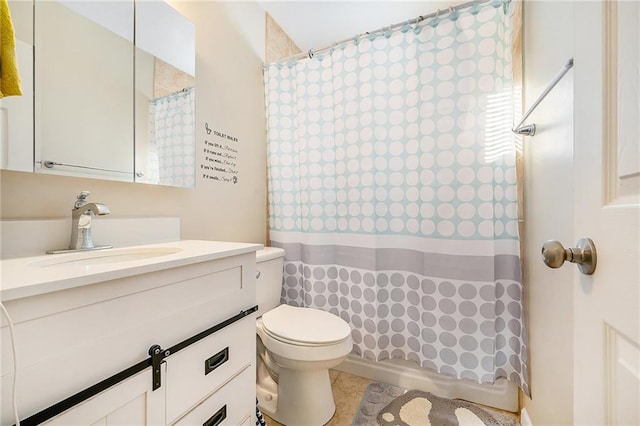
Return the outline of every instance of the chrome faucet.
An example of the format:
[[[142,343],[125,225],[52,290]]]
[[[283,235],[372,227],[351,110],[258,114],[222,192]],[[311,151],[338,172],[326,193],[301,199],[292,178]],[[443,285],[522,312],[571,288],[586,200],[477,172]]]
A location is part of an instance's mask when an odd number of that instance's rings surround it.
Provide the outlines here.
[[[112,248],[112,245],[105,245],[95,246],[92,239],[92,232],[91,225],[92,219],[91,214],[100,216],[110,214],[110,210],[106,205],[99,203],[90,203],[86,200],[90,193],[89,191],[83,191],[78,195],[72,211],[71,235],[69,247],[67,249],[47,250],[47,254],[67,253],[71,251],[78,251],[95,250]]]
[[[77,197],[77,199],[72,210],[72,226],[69,250],[88,250],[104,248],[109,248],[112,246],[95,246],[92,239],[91,221],[92,221],[91,213],[98,215],[106,215],[110,213],[109,209],[106,205],[99,203],[88,203],[86,200],[90,193],[89,191],[82,191]]]

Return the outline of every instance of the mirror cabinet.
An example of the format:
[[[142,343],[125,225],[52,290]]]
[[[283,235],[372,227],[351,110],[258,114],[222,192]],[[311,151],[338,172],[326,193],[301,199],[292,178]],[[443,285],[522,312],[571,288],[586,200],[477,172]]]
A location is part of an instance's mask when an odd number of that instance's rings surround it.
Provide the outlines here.
[[[0,102],[1,137],[0,165],[3,169],[193,188],[195,176],[195,27],[163,0],[141,1],[110,1],[36,0],[32,2],[16,0],[9,2],[15,32],[17,61],[22,82],[23,96],[3,98]]]

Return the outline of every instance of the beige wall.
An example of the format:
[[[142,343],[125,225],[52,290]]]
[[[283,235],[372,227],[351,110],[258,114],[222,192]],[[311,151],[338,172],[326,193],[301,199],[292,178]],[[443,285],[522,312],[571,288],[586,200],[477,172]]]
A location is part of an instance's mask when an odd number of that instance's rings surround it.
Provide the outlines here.
[[[524,405],[534,425],[561,425],[573,423],[573,342],[573,307],[572,268],[551,269],[545,266],[540,257],[541,246],[547,239],[556,239],[567,244],[573,244],[573,234],[573,73],[569,72],[532,115],[529,122],[538,124],[538,133],[533,137],[524,137],[525,179],[524,183],[525,205],[525,288],[528,304],[528,319],[532,399],[525,398]],[[525,1],[524,18],[524,62],[525,106],[531,105],[573,53],[573,6],[571,2],[553,1]]]
[[[196,76],[196,166],[198,170],[204,157],[203,146],[206,137],[205,122],[213,129],[237,137],[239,149],[238,158],[239,180],[237,185],[202,180],[201,173],[197,175],[196,188],[192,190],[146,185],[6,171],[0,172],[0,188],[1,192],[0,219],[68,217],[77,193],[82,190],[91,190],[91,200],[106,203],[110,208],[113,216],[179,216],[182,221],[182,237],[188,239],[203,239],[257,242],[262,243],[265,239],[265,200],[266,196],[265,167],[266,156],[263,81],[262,72],[265,25],[264,13],[255,3],[175,1],[174,6],[196,25]]]

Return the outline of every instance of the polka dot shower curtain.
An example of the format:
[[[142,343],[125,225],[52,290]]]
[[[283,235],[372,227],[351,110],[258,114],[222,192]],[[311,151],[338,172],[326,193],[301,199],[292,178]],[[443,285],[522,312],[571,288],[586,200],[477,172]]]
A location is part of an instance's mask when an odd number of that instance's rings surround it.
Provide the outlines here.
[[[513,120],[511,45],[511,4],[502,0],[479,3],[462,10],[447,12],[413,25],[367,35],[310,58],[264,66],[268,130],[270,244],[286,249],[282,300],[288,304],[322,309],[339,316],[351,324],[355,353],[371,360],[406,359],[449,376],[481,382],[492,382],[503,377],[513,380],[529,394],[519,251],[514,134],[510,131]]]

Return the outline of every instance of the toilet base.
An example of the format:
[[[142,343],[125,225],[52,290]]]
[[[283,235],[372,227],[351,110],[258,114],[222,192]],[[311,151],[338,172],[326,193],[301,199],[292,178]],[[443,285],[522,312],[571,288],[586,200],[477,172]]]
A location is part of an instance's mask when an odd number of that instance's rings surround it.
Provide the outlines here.
[[[258,386],[257,393],[260,410],[267,415],[278,422],[290,426],[321,426],[327,423],[333,416],[335,412],[335,407],[328,369],[306,370],[292,370],[280,367],[278,385],[278,395],[269,392],[271,386],[265,383],[266,386]]]
[[[261,412],[266,415],[275,420],[276,416],[278,396],[277,391],[277,384],[270,377],[265,384],[265,382],[256,385],[256,394],[258,401],[258,406]]]

